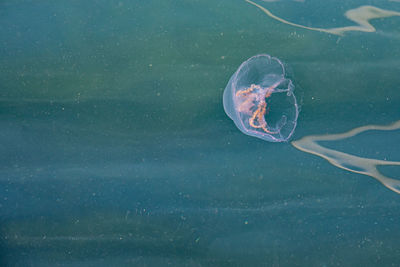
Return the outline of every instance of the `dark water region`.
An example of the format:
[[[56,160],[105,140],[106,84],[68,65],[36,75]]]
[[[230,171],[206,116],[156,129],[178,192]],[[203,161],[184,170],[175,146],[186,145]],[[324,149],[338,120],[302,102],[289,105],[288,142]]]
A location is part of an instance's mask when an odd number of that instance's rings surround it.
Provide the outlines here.
[[[400,16],[370,20],[377,32],[350,31],[341,36],[292,26],[273,19],[246,1],[171,1],[92,1],[82,2],[58,1],[3,1],[0,5],[0,261],[5,266],[283,266],[397,266],[400,262],[400,213],[399,196],[370,177],[337,168],[324,159],[297,149],[289,143],[272,143],[242,134],[223,110],[222,96],[229,79],[243,61],[257,54],[266,53],[283,60],[290,71],[300,109],[298,121],[292,140],[298,140],[306,136],[341,133],[370,124],[387,125],[399,120]],[[348,10],[364,5],[400,12],[400,3],[393,1],[324,1],[300,1],[256,2],[286,20],[309,27],[330,28],[354,25],[342,15]],[[361,157],[400,161],[399,130],[366,132],[338,142],[320,142],[326,147]],[[399,166],[378,167],[384,175],[399,179]]]

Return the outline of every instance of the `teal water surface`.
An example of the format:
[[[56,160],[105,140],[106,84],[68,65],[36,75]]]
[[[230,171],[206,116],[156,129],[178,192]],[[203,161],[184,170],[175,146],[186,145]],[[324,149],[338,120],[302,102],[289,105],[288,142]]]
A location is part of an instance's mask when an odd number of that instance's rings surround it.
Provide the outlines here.
[[[377,32],[350,31],[341,36],[288,25],[270,17],[257,7],[243,0],[145,1],[7,1],[0,2],[0,238],[1,266],[338,266],[396,266],[400,264],[400,196],[370,177],[340,169],[321,158],[296,149],[291,143],[272,143],[242,134],[223,110],[222,99],[223,91],[229,79],[243,61],[257,54],[266,53],[283,60],[292,74],[297,99],[301,109],[292,141],[308,135],[342,133],[357,127],[372,124],[387,125],[400,119],[400,16],[370,20]],[[343,15],[348,10],[364,5],[400,12],[400,3],[396,1],[294,1],[256,1],[280,18],[308,27],[331,28],[355,25]],[[366,132],[358,136],[325,145],[331,148],[364,157],[400,161],[399,130]],[[387,166],[379,170],[393,178],[400,178],[400,166]]]

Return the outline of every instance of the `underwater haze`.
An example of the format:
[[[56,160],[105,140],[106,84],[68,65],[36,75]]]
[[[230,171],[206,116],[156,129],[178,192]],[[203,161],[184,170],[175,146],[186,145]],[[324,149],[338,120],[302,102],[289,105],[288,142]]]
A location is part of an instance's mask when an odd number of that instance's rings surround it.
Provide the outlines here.
[[[399,0],[276,0],[158,0],[20,1],[2,0],[0,8],[0,266],[400,266],[400,260],[400,10]],[[290,74],[299,109],[296,128],[289,142],[273,143],[242,133],[223,110],[223,92],[230,78],[242,63],[257,54],[267,54],[280,59]],[[267,120],[269,111],[263,109]]]

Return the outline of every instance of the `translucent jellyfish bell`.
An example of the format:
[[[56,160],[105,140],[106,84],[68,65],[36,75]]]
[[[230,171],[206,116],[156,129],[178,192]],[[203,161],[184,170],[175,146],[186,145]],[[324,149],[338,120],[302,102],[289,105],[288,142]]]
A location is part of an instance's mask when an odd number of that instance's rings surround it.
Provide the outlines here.
[[[283,63],[278,59],[265,54],[254,56],[242,63],[238,69],[230,79],[225,89],[223,98],[224,110],[242,132],[248,135],[257,137],[272,142],[283,142],[288,140],[292,135],[296,126],[298,115],[298,106],[295,96],[293,92],[294,86],[291,80],[285,77],[285,69]]]

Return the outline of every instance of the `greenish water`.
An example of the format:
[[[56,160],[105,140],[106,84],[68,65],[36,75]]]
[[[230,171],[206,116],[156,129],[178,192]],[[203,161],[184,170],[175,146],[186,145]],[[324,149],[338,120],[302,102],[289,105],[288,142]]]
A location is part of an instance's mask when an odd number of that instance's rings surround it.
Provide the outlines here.
[[[243,61],[256,54],[267,53],[284,61],[291,70],[301,111],[292,141],[309,135],[341,133],[363,125],[391,123],[400,119],[400,16],[371,20],[377,32],[348,32],[341,36],[299,28],[276,21],[246,1],[166,1],[1,1],[0,6],[0,254],[1,265],[8,266],[292,266],[395,266],[400,265],[400,196],[369,177],[334,167],[325,160],[297,149],[289,143],[272,143],[242,134],[223,110],[222,93],[229,79]],[[355,24],[343,16],[344,12],[366,4],[389,10],[400,11],[400,3],[393,1],[307,1],[257,2],[278,16],[301,25],[324,28],[342,27]],[[364,157],[400,161],[399,130],[387,132],[373,131],[326,146]],[[400,166],[380,169],[384,174],[393,178],[400,178]]]

